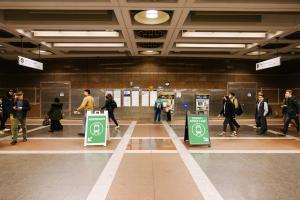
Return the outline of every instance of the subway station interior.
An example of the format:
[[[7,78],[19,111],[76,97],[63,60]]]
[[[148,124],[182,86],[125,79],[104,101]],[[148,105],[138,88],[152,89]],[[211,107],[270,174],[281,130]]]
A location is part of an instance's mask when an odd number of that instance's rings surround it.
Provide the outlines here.
[[[300,134],[299,130],[300,92],[300,0],[85,0],[0,0],[0,200],[253,200],[300,200]]]

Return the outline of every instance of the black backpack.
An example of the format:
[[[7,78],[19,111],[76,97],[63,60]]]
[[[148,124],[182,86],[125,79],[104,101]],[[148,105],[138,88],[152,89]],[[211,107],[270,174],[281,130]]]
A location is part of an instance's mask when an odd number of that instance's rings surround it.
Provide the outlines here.
[[[268,102],[268,112],[266,116],[268,116],[272,115],[272,111],[273,113],[272,108],[269,104]]]
[[[112,104],[112,107],[113,109],[117,108],[117,105],[115,101],[113,99],[111,106]]]
[[[239,101],[238,102],[238,106],[239,107],[235,108],[235,114],[239,116],[243,114],[243,110],[241,105]]]

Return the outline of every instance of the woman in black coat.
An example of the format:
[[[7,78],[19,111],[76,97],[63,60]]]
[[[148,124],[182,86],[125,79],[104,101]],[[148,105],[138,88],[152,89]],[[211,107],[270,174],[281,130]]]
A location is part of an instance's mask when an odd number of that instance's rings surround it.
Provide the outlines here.
[[[101,108],[101,110],[106,109],[108,111],[108,115],[109,119],[110,119],[114,122],[116,126],[115,129],[119,129],[120,127],[114,115],[114,109],[118,108],[117,107],[117,105],[113,98],[114,97],[110,94],[107,94],[106,97],[105,105]]]
[[[50,111],[48,113],[49,118],[51,119],[51,124],[49,133],[50,132],[59,131],[63,129],[63,127],[60,122],[61,119],[63,118],[62,113],[63,104],[61,103],[60,102],[59,98],[55,98],[54,101],[54,102],[51,106]]]
[[[221,136],[225,135],[228,124],[229,124],[230,127],[232,132],[231,136],[233,137],[238,135],[237,134],[234,126],[233,121],[235,117],[235,107],[233,103],[231,101],[229,97],[230,96],[224,96],[223,101],[223,106],[221,112],[220,111],[219,117],[222,116],[224,116],[223,128],[223,132],[222,132],[218,135]]]

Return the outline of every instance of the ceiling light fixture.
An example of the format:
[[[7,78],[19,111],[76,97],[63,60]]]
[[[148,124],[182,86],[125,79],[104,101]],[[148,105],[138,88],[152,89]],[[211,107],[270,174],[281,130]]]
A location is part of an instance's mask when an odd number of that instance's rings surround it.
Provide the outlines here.
[[[100,47],[124,47],[124,43],[54,43],[53,46],[56,47],[84,47],[82,48],[87,47],[91,47],[95,48]]]
[[[156,10],[147,10],[146,13],[146,17],[149,19],[154,19],[158,18],[158,11]]]
[[[140,54],[145,55],[158,55],[161,53],[159,51],[147,50],[145,51],[141,51]]]
[[[266,33],[264,32],[197,32],[185,31],[187,32],[182,32],[182,37],[193,37],[212,38],[266,38]]]
[[[31,51],[33,54],[40,55],[52,55],[53,53],[48,51],[42,50],[38,51],[40,50],[33,50]]]
[[[115,31],[37,31],[39,30],[35,31],[36,30],[32,31],[34,37],[119,37],[119,32]]]
[[[254,52],[250,52],[245,55],[252,56],[264,55],[268,53],[264,51],[252,51]]]
[[[176,43],[176,47],[187,48],[246,48],[246,44],[208,44],[202,43],[204,44],[198,43]]]
[[[167,12],[155,10],[145,10],[147,11],[143,11],[137,12],[134,16],[134,20],[139,23],[149,25],[154,25],[161,24],[166,22],[170,19],[170,15]]]

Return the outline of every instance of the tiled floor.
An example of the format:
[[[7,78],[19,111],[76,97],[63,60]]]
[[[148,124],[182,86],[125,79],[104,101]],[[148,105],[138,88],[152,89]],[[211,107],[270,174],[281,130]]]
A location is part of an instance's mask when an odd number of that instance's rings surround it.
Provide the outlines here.
[[[211,148],[204,146],[191,146],[183,142],[184,124],[178,122],[171,126],[176,134],[171,134],[167,124],[161,123],[154,124],[146,121],[139,121],[130,132],[129,121],[117,131],[111,125],[111,139],[106,147],[100,146],[83,146],[83,138],[77,135],[81,130],[80,121],[64,121],[64,130],[60,132],[49,133],[47,127],[29,133],[29,141],[25,143],[20,141],[17,145],[11,146],[9,137],[0,142],[0,200],[20,199],[25,200],[46,200],[51,199],[77,200],[86,199],[104,172],[113,179],[105,195],[109,200],[164,200],[175,199],[199,200],[204,199],[209,187],[214,187],[225,200],[280,200],[298,200],[300,195],[299,169],[300,157],[300,140],[294,137],[283,138],[271,132],[267,135],[261,136],[256,135],[256,130],[249,126],[250,120],[244,122],[240,130],[239,136],[235,138],[225,137],[218,137],[217,133],[222,129],[221,122],[216,120],[209,126],[212,144]],[[203,178],[196,180],[194,174],[190,171],[197,168],[201,169],[211,182],[211,186],[198,187]],[[116,168],[102,169],[110,163],[117,162],[112,158],[117,154],[121,156],[120,162]],[[185,153],[194,161],[195,167],[190,163],[179,148],[178,143],[185,149]],[[275,125],[269,125],[271,130],[278,131],[281,126]],[[118,153],[119,149],[124,144],[124,151]],[[32,129],[41,126],[35,125],[27,128]],[[296,136],[292,127],[290,134]],[[103,194],[104,190],[100,187],[99,193]]]
[[[0,184],[0,199],[4,200],[81,200],[85,199],[110,157],[110,154],[83,154],[61,155],[13,155],[0,155],[0,175],[1,179]]]
[[[224,198],[230,200],[300,200],[300,164],[300,154],[193,154],[193,156],[198,163]]]

